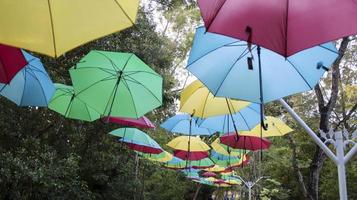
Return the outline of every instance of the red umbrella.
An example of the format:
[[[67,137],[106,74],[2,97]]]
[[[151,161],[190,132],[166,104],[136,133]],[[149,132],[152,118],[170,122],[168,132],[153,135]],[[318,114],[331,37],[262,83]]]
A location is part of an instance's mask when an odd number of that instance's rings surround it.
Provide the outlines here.
[[[123,126],[127,126],[141,128],[155,128],[155,126],[149,119],[144,116],[137,119],[132,118],[116,117],[105,117],[102,119],[105,123],[106,122],[116,123]]]
[[[229,133],[220,137],[220,141],[221,143],[236,149],[243,149],[255,151],[256,150],[264,149],[268,149],[270,145],[270,141],[265,138],[263,138],[252,136],[238,136],[238,139],[236,133]]]
[[[233,37],[260,45],[287,57],[305,49],[333,40],[346,36],[357,34],[357,0],[272,0],[268,1],[264,0],[198,0],[198,2],[205,25],[208,31]]]
[[[190,151],[190,152],[182,150],[175,150],[173,155],[184,160],[200,160],[209,157],[209,155],[207,151]]]
[[[124,142],[127,146],[130,149],[138,151],[143,153],[154,154],[159,154],[163,152],[163,150],[159,148],[152,147],[139,144],[131,143]]]
[[[3,83],[8,84],[13,78],[21,69],[27,65],[27,62],[21,50],[21,49],[8,46],[0,44],[0,83]]]
[[[216,177],[216,174],[212,172],[204,172],[202,175],[202,176],[207,177]]]

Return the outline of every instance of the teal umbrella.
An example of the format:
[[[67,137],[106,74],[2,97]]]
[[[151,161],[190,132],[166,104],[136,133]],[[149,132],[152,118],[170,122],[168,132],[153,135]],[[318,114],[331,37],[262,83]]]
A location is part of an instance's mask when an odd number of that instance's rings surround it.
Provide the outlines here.
[[[119,128],[108,133],[114,136],[120,137],[119,141],[125,143],[129,148],[143,153],[158,154],[162,153],[164,151],[163,150],[159,144],[153,139],[150,136],[136,128]]]
[[[100,113],[105,116],[125,117],[138,118],[162,104],[162,87],[163,81],[162,77],[153,70],[135,55],[131,53],[124,53],[101,51],[92,51],[79,61],[75,66],[70,69],[70,74],[75,92],[78,98],[85,102]]]
[[[77,119],[87,121],[93,121],[99,118],[100,118],[100,114],[81,100],[77,98],[74,92],[74,90],[72,86],[70,86],[62,84],[55,84],[56,90],[56,91],[51,100],[48,107],[52,110],[61,114],[68,118],[75,119]]]

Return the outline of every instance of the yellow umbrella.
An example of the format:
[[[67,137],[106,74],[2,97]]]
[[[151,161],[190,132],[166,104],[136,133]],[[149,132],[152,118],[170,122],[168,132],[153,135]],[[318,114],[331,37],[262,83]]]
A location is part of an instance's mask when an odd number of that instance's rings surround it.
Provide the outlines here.
[[[195,151],[199,152],[211,150],[209,149],[211,148],[198,137],[183,136],[179,136],[170,141],[167,145],[172,148],[176,150],[189,151],[195,152]],[[189,144],[190,142],[190,146]]]
[[[262,129],[262,137],[269,137],[278,136],[282,136],[288,133],[294,131],[290,127],[286,125],[283,121],[278,118],[273,117],[269,116],[266,116],[265,124],[266,122],[268,125],[268,129],[266,130]],[[261,126],[260,124],[258,125],[250,131],[243,131],[239,132],[240,135],[253,136],[260,137],[261,135]]]
[[[208,177],[210,178],[204,178],[204,180],[212,182],[219,180],[213,177]]]
[[[0,36],[0,43],[25,49],[54,57],[57,57],[74,48],[88,42],[104,36],[127,28],[134,24],[136,17],[140,0],[40,0],[0,0],[0,25],[1,29]]]
[[[214,165],[213,167],[209,168],[203,169],[204,171],[215,172],[222,172],[226,170],[226,168],[224,167],[222,167],[218,165]]]
[[[211,144],[212,149],[216,151],[218,153],[228,156],[242,156],[244,150],[238,149],[234,149],[226,145],[220,143],[219,137],[218,139],[217,137]],[[250,152],[246,150],[245,153],[246,153]]]
[[[244,108],[250,104],[250,102],[234,100],[229,99],[220,97],[215,97],[200,81],[196,80],[185,88],[181,93],[180,102],[180,111],[192,114],[197,117],[204,118],[221,115],[228,114],[232,114],[237,112]]]
[[[138,152],[137,153],[143,157],[149,160],[159,162],[165,163],[173,159],[173,155],[166,151],[161,152],[163,153],[157,154],[150,154]]]

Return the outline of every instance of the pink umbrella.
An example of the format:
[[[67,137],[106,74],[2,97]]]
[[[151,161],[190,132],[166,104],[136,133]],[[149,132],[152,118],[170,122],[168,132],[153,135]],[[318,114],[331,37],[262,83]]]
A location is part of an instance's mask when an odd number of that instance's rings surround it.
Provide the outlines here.
[[[173,155],[184,160],[200,160],[208,157],[209,155],[207,151],[190,151],[190,152],[182,150],[175,150]]]
[[[255,151],[256,150],[264,149],[268,149],[270,146],[270,141],[265,138],[263,138],[252,136],[239,136],[237,137],[236,133],[229,133],[220,137],[220,141],[221,143],[236,149],[243,149]]]
[[[104,117],[101,119],[105,122],[109,123],[115,123],[123,126],[127,126],[141,128],[155,128],[155,125],[146,117],[144,116],[137,119],[133,118],[115,117]]]
[[[216,177],[216,174],[212,172],[204,172],[202,175],[202,176],[207,177]]]
[[[0,44],[0,83],[3,83],[8,84],[13,78],[22,68],[26,66],[28,62],[26,60],[23,54],[21,49],[8,46]]]
[[[268,0],[198,0],[198,2],[205,25],[208,31],[229,36],[257,44],[276,52],[286,57],[294,54],[300,51],[326,42],[347,36],[357,34],[357,0]]]

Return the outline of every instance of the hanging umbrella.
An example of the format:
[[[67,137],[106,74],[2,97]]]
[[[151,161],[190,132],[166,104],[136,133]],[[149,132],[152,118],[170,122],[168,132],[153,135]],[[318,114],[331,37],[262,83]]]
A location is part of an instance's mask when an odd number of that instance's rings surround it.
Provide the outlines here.
[[[215,133],[215,132],[209,129],[201,127],[197,124],[198,119],[197,118],[193,118],[191,115],[187,114],[178,114],[166,120],[165,122],[161,124],[161,127],[171,132],[186,135],[196,136],[197,135],[205,136],[209,136]]]
[[[209,156],[207,151],[211,148],[198,137],[186,136],[179,136],[170,141],[167,145],[172,148],[175,149],[174,154],[175,156],[180,158],[184,160],[200,160]]]
[[[240,164],[242,162],[242,158],[237,156],[228,156],[221,154],[218,153],[213,150],[211,150],[211,154],[210,157],[213,162],[218,165],[222,167],[228,167]],[[243,158],[243,155],[242,156]]]
[[[243,153],[247,153],[250,151],[246,150],[246,151],[239,149],[234,149],[220,142],[220,138],[216,138],[211,144],[212,149],[218,153],[219,153],[226,156],[241,156],[245,154]]]
[[[238,136],[234,133],[228,133],[220,137],[220,141],[221,143],[236,149],[245,149],[254,151],[262,149],[268,149],[270,146],[270,141],[264,138],[257,137],[253,136],[239,136],[239,138],[236,137]]]
[[[173,158],[164,165],[166,168],[173,169],[185,169],[186,167],[186,161],[183,160],[174,156],[173,157]]]
[[[54,85],[52,81],[45,70],[40,60],[24,51],[22,51],[25,58],[28,63],[23,69],[16,74],[9,84],[0,84],[0,94],[15,103],[20,106],[30,106],[47,107],[50,100],[55,91]]]
[[[229,114],[216,116],[203,119],[200,119],[196,122],[201,126],[199,127],[204,127],[209,129],[213,131],[216,131],[222,133],[243,131],[243,130],[247,131],[253,129],[256,125],[260,123],[260,116],[261,114],[260,109],[260,105],[253,103],[234,114]]]
[[[249,45],[243,41],[221,35],[210,33],[206,33],[205,27],[199,27],[196,31],[193,46],[190,53],[187,69],[195,75],[199,80],[203,82],[214,95],[229,98],[240,99],[257,103],[266,103],[286,96],[305,91],[311,90],[318,82],[320,78],[330,66],[337,57],[338,53],[333,43],[328,43],[312,48],[306,50],[286,58],[268,49],[261,49],[261,61],[265,65],[260,68],[257,63],[258,59],[251,59],[258,57],[256,50],[249,53]],[[257,48],[254,44],[251,49]]]
[[[0,18],[5,20],[0,20],[0,26],[2,30],[0,34],[0,43],[18,47],[55,57],[57,57],[74,48],[88,42],[113,33],[130,27],[134,24],[137,14],[139,4],[140,0],[120,1],[116,0],[100,1],[91,0],[66,1],[54,1],[40,0],[35,3],[32,1],[0,1]]]
[[[203,169],[204,171],[215,172],[219,173],[222,172],[226,172],[231,171],[233,170],[228,170],[224,167],[222,167],[218,165],[215,165],[209,168]]]
[[[74,90],[72,86],[70,86],[62,84],[55,84],[56,90],[56,91],[51,100],[48,106],[51,110],[55,111],[63,115],[67,118],[76,119],[87,121],[93,121],[100,118],[100,114],[81,100],[77,98],[74,92]]]
[[[355,22],[357,18],[357,4],[355,0],[318,0],[314,1],[304,0],[298,0],[278,1],[274,2],[253,0],[249,1],[239,0],[198,0],[198,4],[200,8],[203,19],[208,31],[230,36],[257,44],[276,52],[286,57],[288,57],[302,50],[330,41],[350,35],[357,34],[357,26]]]
[[[145,133],[135,128],[120,128],[108,133],[114,136],[120,137],[119,141],[123,142],[131,149],[144,153],[159,154],[163,151],[159,144],[149,136]]]
[[[284,123],[284,122],[277,118],[269,116],[266,116],[266,120],[265,121],[268,125],[268,129],[266,130],[262,129],[262,137],[269,137],[278,136],[282,136],[293,131],[293,129],[292,129]],[[260,137],[261,133],[261,126],[260,124],[256,126],[256,127],[249,131],[243,131],[239,132],[239,135],[252,136]]]
[[[214,166],[214,164],[209,158],[205,158],[200,160],[189,161],[180,159],[181,158],[174,157],[173,159],[165,164],[165,167],[171,169],[191,169],[189,168],[196,169],[205,169]]]
[[[21,49],[16,48],[0,44],[0,83],[9,84],[10,82],[17,73],[27,65],[27,62],[21,50]]]
[[[191,179],[196,179],[196,180],[200,179],[199,173],[198,175],[199,170],[195,169],[185,169],[180,171],[188,178]]]
[[[207,177],[215,177],[218,175],[212,172],[204,172],[202,175],[202,176]]]
[[[183,136],[179,136],[170,141],[167,145],[172,148],[176,150],[188,151],[197,152],[207,151],[211,148],[198,137]],[[189,142],[190,140],[190,144]]]
[[[239,167],[245,167],[249,165],[250,163],[250,158],[248,154],[246,154],[243,156],[243,160],[242,158],[241,162],[234,164],[233,164],[226,169],[233,169]]]
[[[164,151],[158,154],[152,154],[137,152],[139,155],[149,160],[158,162],[165,163],[172,160],[173,159],[173,155],[166,151]]]
[[[155,126],[147,117],[143,116],[137,119],[132,118],[116,117],[103,117],[102,120],[104,122],[109,123],[115,123],[120,125],[123,126],[135,127],[140,128],[155,128]]]
[[[130,53],[123,53],[100,51],[92,51],[83,58],[74,67],[70,69],[70,74],[77,97],[84,101],[90,106],[105,116],[138,118],[162,104],[162,86],[163,80],[161,76],[154,71],[136,56]]]
[[[243,101],[239,101],[226,98],[214,97],[212,93],[198,80],[196,80],[185,88],[181,93],[180,100],[180,111],[183,112],[190,113],[194,116],[201,118],[205,118],[220,115],[236,113],[250,104],[249,102]]]

